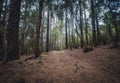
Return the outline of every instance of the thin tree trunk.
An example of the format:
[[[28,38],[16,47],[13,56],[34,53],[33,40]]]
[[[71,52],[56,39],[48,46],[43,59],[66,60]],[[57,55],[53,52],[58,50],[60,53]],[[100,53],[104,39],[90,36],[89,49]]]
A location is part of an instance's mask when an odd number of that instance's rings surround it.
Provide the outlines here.
[[[77,24],[75,22],[75,30],[77,37],[76,48],[80,47],[79,46],[79,41],[80,35],[77,30]]]
[[[10,3],[10,9],[8,22],[7,33],[7,57],[6,55],[4,59],[6,60],[4,61],[10,61],[14,60],[19,59],[19,47],[18,43],[19,39],[19,33],[18,35],[19,31],[19,26],[20,12],[21,0],[11,0]]]
[[[50,51],[52,47],[51,46],[51,42],[52,38],[51,33],[52,21],[51,13],[49,13],[49,51]]]
[[[28,5],[27,1],[25,7],[25,13],[24,11],[25,15],[23,19],[24,19],[25,26],[22,32],[21,36],[20,49],[20,54],[22,55],[26,52],[24,51],[25,49],[24,50],[25,46],[24,43],[27,31],[26,29],[25,31],[25,29],[27,25],[27,20],[26,22],[27,15],[26,11],[27,12]]]
[[[97,34],[97,41],[99,45],[100,43],[100,33],[99,29],[98,18],[97,13],[96,15],[96,22]]]
[[[67,50],[68,48],[68,39],[67,26],[67,8],[66,10],[65,14],[66,13],[65,26],[65,35],[66,33],[65,38],[66,36],[65,40],[65,45]]]
[[[72,16],[72,22],[71,20],[72,24],[72,34],[71,32],[72,38],[72,48],[75,48],[75,40],[74,36],[75,38],[74,29],[74,20]]]
[[[40,34],[40,30],[41,24],[42,14],[43,4],[44,0],[39,0],[39,12],[38,21],[36,29],[36,34],[35,47],[35,58],[40,57],[38,56],[42,53],[41,52],[39,48],[39,44]]]
[[[81,40],[80,38],[81,42],[81,49],[84,45],[83,33],[82,22],[83,21],[82,18],[82,7],[81,0],[79,0],[80,10],[80,26],[81,36]]]
[[[46,52],[50,51],[49,50],[49,10],[48,8],[47,18],[48,16],[47,21],[47,27],[46,40]]]
[[[4,46],[3,48],[4,42],[4,35],[3,26],[1,20],[1,16],[3,5],[3,0],[1,0],[0,3],[0,62],[3,58],[3,53],[4,55],[3,50]]]
[[[44,51],[43,40],[44,26],[44,8],[43,10],[43,15],[42,13],[43,17],[42,21],[41,34],[41,52],[43,52]]]
[[[95,22],[94,9],[94,0],[91,0],[91,8],[92,20],[92,42],[95,48],[97,46],[96,39],[96,33],[95,26]]]
[[[76,48],[80,47],[79,46],[79,35],[77,33],[77,40],[76,44],[77,42]]]
[[[68,24],[69,22],[69,24],[68,28],[69,26],[68,31],[68,40],[69,44],[68,45],[69,49],[71,49],[71,39],[70,34],[71,36],[70,30],[71,26],[70,28],[71,25],[69,20]]]
[[[85,7],[84,6],[84,10],[85,22],[85,35],[86,33],[85,39],[86,37],[86,43],[88,47],[88,30],[86,17]]]

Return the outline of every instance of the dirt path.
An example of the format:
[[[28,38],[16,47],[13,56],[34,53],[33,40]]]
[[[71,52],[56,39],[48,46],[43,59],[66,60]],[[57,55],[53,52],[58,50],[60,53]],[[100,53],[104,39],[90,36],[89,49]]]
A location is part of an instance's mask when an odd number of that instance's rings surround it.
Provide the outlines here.
[[[119,49],[108,49],[109,46],[101,46],[103,47],[95,48],[93,49],[95,50],[88,53],[84,53],[83,54],[82,49],[67,50],[61,51],[54,51],[47,53],[43,53],[42,55],[42,59],[38,58],[39,59],[29,59],[27,60],[25,59],[32,56],[22,56],[20,60],[8,63],[9,64],[3,65],[1,63],[0,68],[0,83],[7,83],[15,81],[20,81],[22,80],[26,82],[27,83],[119,83],[120,73],[120,53]],[[24,83],[23,81],[22,83]]]
[[[47,76],[44,77],[47,77],[47,80],[52,81],[51,83],[70,83],[74,82],[77,83],[77,82],[79,83],[80,81],[85,83],[87,82],[85,74],[86,72],[89,76],[91,74],[95,74],[97,71],[97,75],[99,73],[95,68],[94,70],[94,66],[93,68],[89,63],[80,61],[79,59],[72,56],[71,57],[71,53],[68,52],[70,51],[53,51],[53,52],[49,54],[51,55],[43,55],[44,58],[43,59],[44,67],[43,65],[41,69],[45,71]],[[82,79],[80,78],[81,76],[82,78]],[[90,78],[92,77],[87,77]]]

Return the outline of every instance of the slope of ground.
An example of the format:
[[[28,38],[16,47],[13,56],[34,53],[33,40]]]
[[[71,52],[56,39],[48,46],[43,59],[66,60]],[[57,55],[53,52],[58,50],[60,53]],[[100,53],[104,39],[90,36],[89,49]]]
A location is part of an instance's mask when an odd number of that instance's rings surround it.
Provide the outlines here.
[[[20,60],[15,61],[7,63],[8,64],[0,64],[0,83],[42,83],[120,83],[120,49],[118,48],[108,48],[111,46],[109,45],[106,46],[101,46],[96,48],[95,47],[93,51],[87,53],[83,53],[83,50],[81,49],[68,50],[60,51],[52,51],[48,53],[44,53],[40,56],[42,56],[42,60],[41,58],[35,59],[28,58],[33,56],[22,56]]]

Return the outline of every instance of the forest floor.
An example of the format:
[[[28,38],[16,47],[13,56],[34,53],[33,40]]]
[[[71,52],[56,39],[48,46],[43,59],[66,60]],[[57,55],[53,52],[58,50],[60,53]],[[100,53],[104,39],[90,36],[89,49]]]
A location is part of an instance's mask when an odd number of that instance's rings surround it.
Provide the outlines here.
[[[94,48],[94,50],[90,52],[84,54],[82,49],[79,49],[68,50],[58,51],[51,51],[47,53],[44,53],[41,55],[42,59],[40,58],[34,59],[30,58],[34,55],[26,56],[22,56],[20,60],[13,61],[6,64],[1,64],[0,62],[0,83],[42,83],[120,83],[120,48],[111,48],[111,45],[104,45],[106,46],[101,46]]]

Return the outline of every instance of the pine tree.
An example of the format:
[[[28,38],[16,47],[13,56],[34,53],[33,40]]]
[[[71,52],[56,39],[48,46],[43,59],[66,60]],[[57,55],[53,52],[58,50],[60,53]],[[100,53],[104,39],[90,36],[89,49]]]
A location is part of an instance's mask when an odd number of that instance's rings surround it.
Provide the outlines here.
[[[7,56],[6,54],[5,58],[6,61],[10,61],[14,60],[19,59],[19,44],[18,46],[19,42],[18,44],[19,40],[19,26],[20,12],[21,0],[10,0],[10,9],[8,22],[7,31],[7,36],[6,34],[7,38],[6,36],[7,40]]]

